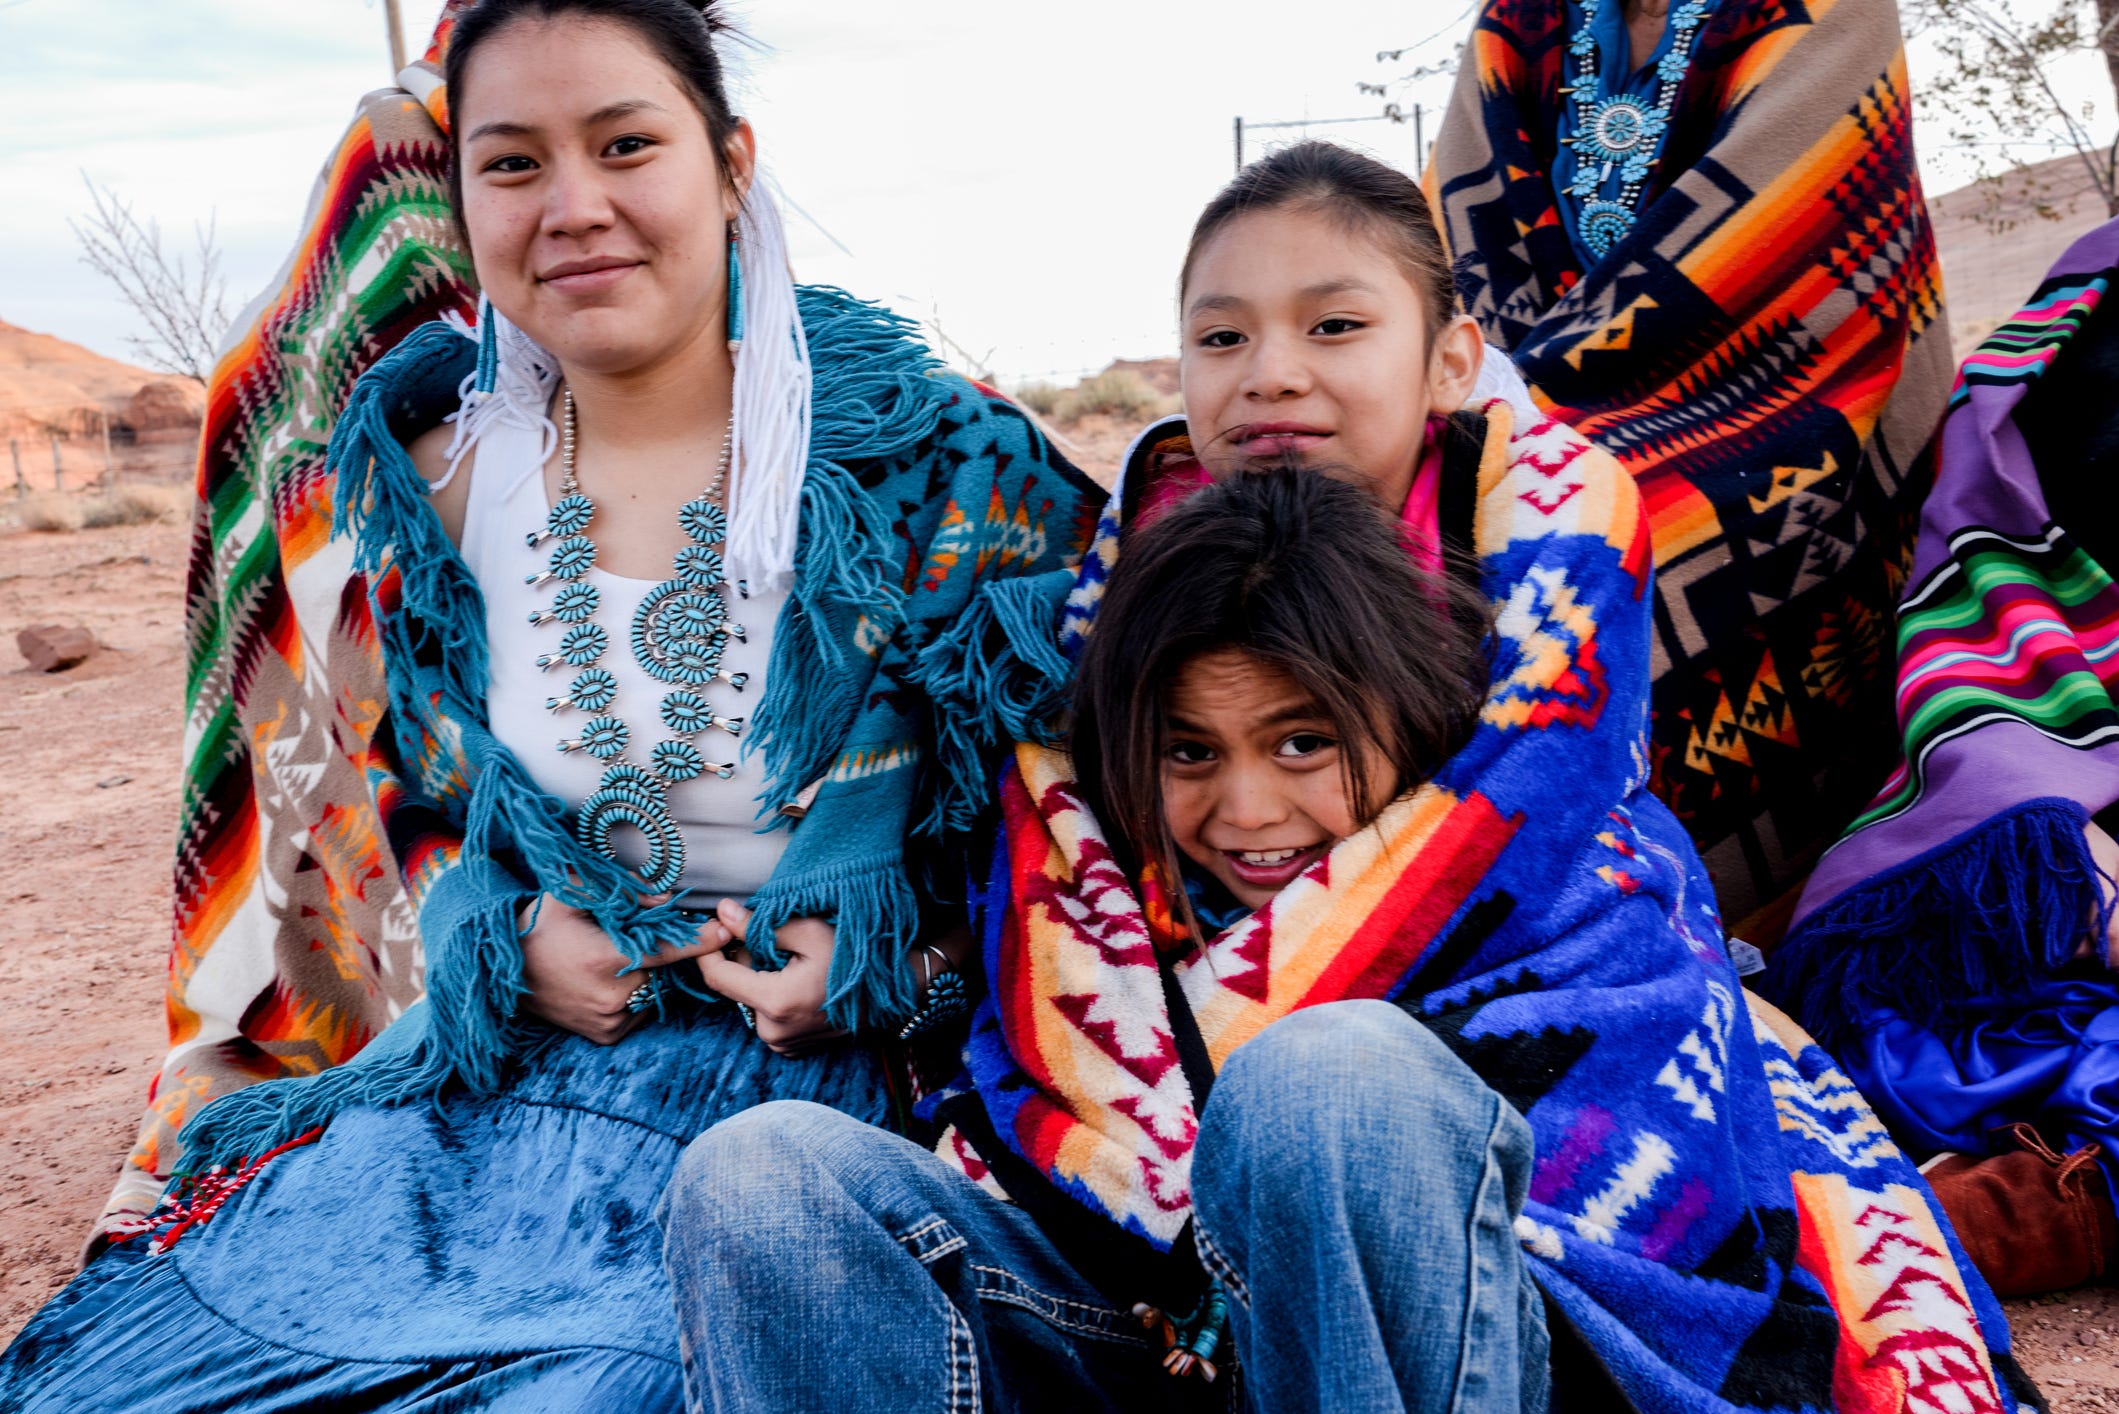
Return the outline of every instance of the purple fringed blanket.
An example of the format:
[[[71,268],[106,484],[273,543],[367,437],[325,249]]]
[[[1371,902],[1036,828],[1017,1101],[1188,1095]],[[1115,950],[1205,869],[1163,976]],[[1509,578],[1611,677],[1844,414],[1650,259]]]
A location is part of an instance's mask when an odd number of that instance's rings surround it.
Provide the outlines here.
[[[1926,503],[1913,571],[1899,612],[1896,693],[1904,756],[1884,789],[1815,871],[1790,934],[1774,957],[1765,988],[1835,1052],[1903,1139],[1919,1149],[1986,1152],[1988,1131],[2012,1120],[2032,1120],[2073,1147],[2097,1138],[2119,1149],[2119,1082],[2119,990],[2097,961],[2073,958],[2098,903],[2095,869],[2082,831],[2091,816],[2119,801],[2119,587],[2083,544],[2106,539],[2101,525],[2058,525],[2048,502],[2110,468],[2078,455],[2034,455],[2058,421],[2086,427],[2112,417],[2109,399],[2080,396],[2107,375],[2091,355],[2112,333],[2119,306],[2097,315],[2119,265],[2119,221],[2077,240],[2017,315],[1999,327],[1963,365],[1944,427],[1938,480]]]

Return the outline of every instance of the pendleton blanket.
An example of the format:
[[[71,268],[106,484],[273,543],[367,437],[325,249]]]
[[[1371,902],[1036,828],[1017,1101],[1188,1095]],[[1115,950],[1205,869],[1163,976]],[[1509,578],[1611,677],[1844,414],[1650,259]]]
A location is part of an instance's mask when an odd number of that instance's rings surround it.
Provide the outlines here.
[[[2119,1040],[2108,1021],[2119,993],[2100,961],[2071,960],[2099,906],[2097,869],[2083,837],[2084,823],[2119,800],[2119,606],[2111,490],[2119,431],[2119,308],[2108,293],[2119,272],[2119,222],[2077,240],[2015,317],[1999,326],[1965,362],[1957,382],[1897,631],[1897,712],[1903,746],[1898,767],[1848,836],[1823,857],[1767,978],[1776,995],[1844,1059],[1907,1141],[1929,1149],[1985,1152],[1990,1129],[2032,1119],[2074,1148],[2093,1139],[2119,1150]]]
[[[1518,364],[1542,405],[1614,455],[1639,484],[1656,556],[1651,744],[1655,789],[1693,834],[1730,918],[1740,919],[1800,878],[1873,790],[1890,755],[1889,634],[1950,373],[1938,271],[1912,149],[1911,102],[1895,9],[1889,0],[1720,0],[1699,33],[1662,157],[1644,189],[1637,225],[1600,263],[1583,270],[1558,218],[1552,175],[1566,53],[1564,0],[1486,0],[1468,44],[1428,178],[1454,254],[1464,307]]]
[[[1538,1279],[1634,1404],[1644,1410],[2016,1411],[2033,1397],[2009,1355],[2007,1326],[1916,1175],[1851,1086],[1798,1028],[1737,985],[1701,864],[1674,818],[1648,791],[1644,735],[1652,604],[1641,498],[1611,459],[1553,420],[1512,439],[1507,405],[1492,402],[1477,462],[1444,473],[1474,481],[1470,539],[1498,615],[1491,683],[1475,736],[1441,772],[1342,843],[1262,910],[1179,958],[1174,971],[1215,1065],[1279,1016],[1347,996],[1395,998],[1530,1119],[1539,1155],[1518,1234]],[[946,1105],[938,1152],[981,1183],[1004,1185],[1027,1165],[1075,1204],[1156,1250],[1172,1246],[1188,1218],[1196,1106],[1177,1053],[1155,955],[1170,926],[1120,871],[1060,752],[1026,745],[1002,780],[1004,831],[982,910],[991,998],[980,1008],[965,1055],[976,1111]],[[1069,635],[1086,633],[1140,487],[1120,485],[1070,606]]]
[[[520,1040],[511,1019],[521,974],[514,911],[541,887],[588,908],[632,955],[691,931],[675,909],[641,911],[629,880],[575,843],[558,802],[541,793],[485,729],[483,619],[475,584],[442,533],[399,442],[453,410],[475,346],[434,316],[475,307],[468,262],[447,209],[443,96],[434,81],[430,60],[402,76],[414,88],[369,96],[319,187],[303,245],[213,379],[193,561],[191,725],[169,1001],[173,1041],[137,1144],[101,1226],[148,1209],[173,1168],[261,1153],[355,1101],[398,1102],[458,1081],[489,1090]],[[812,912],[837,919],[832,1015],[851,1027],[912,1009],[899,954],[919,921],[911,851],[933,845],[936,877],[960,876],[940,842],[960,835],[986,798],[996,744],[1028,732],[1066,670],[1051,629],[1101,497],[1004,398],[941,372],[900,320],[832,291],[802,290],[799,304],[817,378],[796,581],[746,748],[760,751],[770,781],[762,812],[815,791],[786,855],[755,903],[760,924]],[[344,1067],[383,1027],[410,1010],[385,1060]]]
[[[403,90],[369,94],[318,179],[298,243],[269,290],[243,314],[209,384],[187,590],[187,718],[166,1007],[171,1045],[99,1228],[151,1210],[179,1152],[178,1132],[206,1101],[262,1079],[316,1073],[346,1061],[425,991],[417,919],[370,800],[365,770],[388,695],[364,589],[352,574],[351,544],[331,539],[333,509],[324,452],[337,415],[362,371],[415,328],[445,313],[475,310],[469,255],[456,240],[448,202],[436,47],[404,77],[424,85],[434,111]]]

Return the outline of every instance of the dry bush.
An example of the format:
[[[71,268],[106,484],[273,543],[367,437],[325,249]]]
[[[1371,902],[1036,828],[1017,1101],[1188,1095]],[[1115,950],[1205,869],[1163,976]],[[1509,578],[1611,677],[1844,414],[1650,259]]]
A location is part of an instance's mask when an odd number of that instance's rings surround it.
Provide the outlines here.
[[[1064,391],[1051,383],[1039,381],[1026,384],[1015,389],[1013,396],[1016,401],[1041,417],[1052,417],[1064,395]]]
[[[1084,380],[1058,398],[1052,415],[1064,424],[1088,415],[1101,414],[1124,420],[1143,420],[1155,414],[1166,401],[1139,374],[1130,370],[1112,369]]]
[[[43,491],[12,502],[0,502],[0,523],[31,532],[73,533],[81,530],[147,524],[177,519],[189,512],[192,491],[185,485],[152,484],[124,486],[107,493],[89,494]]]
[[[92,528],[145,524],[176,519],[189,509],[190,487],[154,484],[122,486],[106,494],[83,499],[80,510],[82,528]]]
[[[37,492],[12,504],[8,509],[10,517],[19,528],[33,532],[71,533],[82,528],[81,512],[76,498],[61,492]]]

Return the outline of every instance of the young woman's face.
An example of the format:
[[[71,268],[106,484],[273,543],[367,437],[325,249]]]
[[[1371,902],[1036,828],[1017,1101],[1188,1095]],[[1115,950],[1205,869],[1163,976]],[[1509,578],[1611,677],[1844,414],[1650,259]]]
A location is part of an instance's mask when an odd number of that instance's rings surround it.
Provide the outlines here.
[[[619,374],[652,367],[703,340],[724,338],[727,229],[750,177],[753,148],[748,125],[740,125],[729,146],[727,181],[703,117],[674,73],[626,27],[614,23],[562,19],[514,23],[485,42],[472,61],[451,109],[461,134],[463,215],[480,284],[496,307],[569,368]]]
[[[1212,474],[1281,464],[1286,457],[1357,477],[1392,511],[1402,506],[1414,477],[1429,415],[1453,413],[1470,393],[1483,347],[1474,325],[1461,316],[1446,323],[1431,343],[1424,301],[1399,261],[1377,241],[1346,229],[1320,211],[1281,207],[1239,216],[1225,224],[1196,254],[1183,295],[1181,371],[1185,408],[1194,448]]]
[[[1237,649],[1202,654],[1187,663],[1172,684],[1165,705],[1165,750],[1161,785],[1167,824],[1176,845],[1193,863],[1215,875],[1246,908],[1261,908],[1331,846],[1360,827],[1357,803],[1348,799],[1335,727],[1308,694],[1284,673]],[[1371,792],[1378,801],[1394,792]]]

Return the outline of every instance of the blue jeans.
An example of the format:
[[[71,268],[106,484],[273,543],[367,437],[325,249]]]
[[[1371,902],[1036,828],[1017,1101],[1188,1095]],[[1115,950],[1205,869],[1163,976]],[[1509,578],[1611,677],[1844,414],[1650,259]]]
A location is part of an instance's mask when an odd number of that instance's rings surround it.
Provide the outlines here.
[[[1310,1008],[1277,1023],[1228,1058],[1203,1116],[1193,1170],[1196,1233],[1203,1261],[1228,1294],[1246,1404],[1256,1411],[1544,1411],[1550,1383],[1543,1305],[1512,1235],[1533,1164],[1532,1134],[1523,1119],[1419,1023],[1386,1002],[1357,1001]],[[774,1101],[720,1122],[689,1147],[662,1201],[666,1262],[677,1295],[689,1409],[860,1414],[906,1411],[1148,1410],[1170,1414],[1201,1392],[1163,1372],[1138,1323],[1072,1268],[1031,1220],[912,1143],[811,1103]]]

